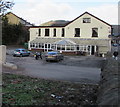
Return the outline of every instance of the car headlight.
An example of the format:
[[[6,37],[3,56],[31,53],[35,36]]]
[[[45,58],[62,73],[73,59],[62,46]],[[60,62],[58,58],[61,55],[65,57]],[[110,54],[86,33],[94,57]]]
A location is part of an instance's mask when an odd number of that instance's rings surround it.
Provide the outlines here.
[[[15,54],[20,54],[20,52],[15,52]]]

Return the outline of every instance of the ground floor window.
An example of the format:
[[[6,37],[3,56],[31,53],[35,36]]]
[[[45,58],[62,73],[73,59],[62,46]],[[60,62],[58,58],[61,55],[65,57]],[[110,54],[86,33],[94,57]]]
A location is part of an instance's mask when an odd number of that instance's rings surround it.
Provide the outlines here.
[[[30,48],[35,49],[41,49],[45,51],[49,51],[54,50],[55,51],[56,49],[56,51],[71,52],[85,52],[91,55],[95,54],[97,50],[97,46],[89,45],[79,45],[81,44],[77,45],[63,45],[57,44],[43,43],[30,43]]]

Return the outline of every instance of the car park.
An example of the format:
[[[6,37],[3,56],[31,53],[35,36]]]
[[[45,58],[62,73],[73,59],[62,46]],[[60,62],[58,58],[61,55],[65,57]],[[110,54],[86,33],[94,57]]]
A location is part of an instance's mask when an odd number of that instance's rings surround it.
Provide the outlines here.
[[[21,56],[19,57],[25,56],[29,56],[30,55],[30,51],[29,51],[25,49],[20,48],[15,50],[14,50],[13,54],[14,58],[16,56]]]
[[[54,51],[50,51],[52,52],[47,52],[45,55],[45,60],[48,61],[59,61],[64,59],[64,57],[60,52]]]

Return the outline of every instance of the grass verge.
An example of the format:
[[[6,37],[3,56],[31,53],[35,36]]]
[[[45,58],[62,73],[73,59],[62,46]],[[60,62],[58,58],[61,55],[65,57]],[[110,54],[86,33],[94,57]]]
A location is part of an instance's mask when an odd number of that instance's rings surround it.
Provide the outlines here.
[[[98,87],[97,85],[79,84],[66,82],[47,80],[41,79],[28,77],[26,76],[21,76],[13,74],[9,74],[3,73],[3,84],[2,88],[3,100],[3,105],[18,106],[22,105],[24,106],[47,105],[90,105],[96,105],[97,91]]]

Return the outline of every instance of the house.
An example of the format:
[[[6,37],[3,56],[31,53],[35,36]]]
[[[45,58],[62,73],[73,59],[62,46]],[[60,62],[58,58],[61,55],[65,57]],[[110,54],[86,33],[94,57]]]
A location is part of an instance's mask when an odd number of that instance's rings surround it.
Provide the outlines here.
[[[109,37],[112,39],[112,43],[115,43],[120,44],[120,25],[112,25],[112,35]]]
[[[25,33],[20,36],[18,41],[16,41],[16,44],[20,44],[26,42],[30,41],[29,40],[29,27],[33,26],[34,25],[28,22],[22,18],[18,17],[18,16],[11,12],[9,12],[2,17],[6,17],[8,21],[9,24],[13,25],[13,24],[17,25],[21,24],[22,25],[22,29],[21,30]]]
[[[13,13],[11,12],[10,12],[5,15],[8,19],[8,23],[13,24],[17,24],[17,25],[21,23],[23,25],[29,27],[34,25],[32,24],[31,24],[25,20],[19,17]]]
[[[64,53],[72,53],[76,54],[82,52],[86,53],[88,55],[99,55],[103,56],[109,51],[111,51],[111,40],[109,37],[110,34],[111,36],[111,25],[93,15],[87,12],[86,12],[81,15],[73,20],[68,22],[59,26],[59,24],[54,24],[56,23],[46,26],[48,25],[42,26],[34,26],[29,28],[30,33],[29,50],[37,50],[48,51],[55,50],[60,51]]]

